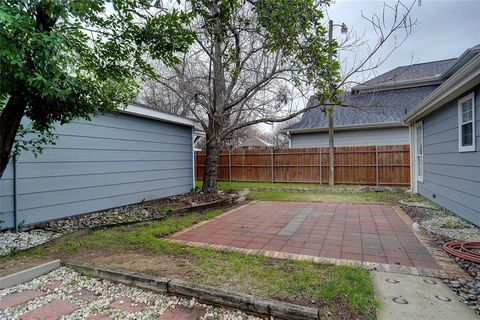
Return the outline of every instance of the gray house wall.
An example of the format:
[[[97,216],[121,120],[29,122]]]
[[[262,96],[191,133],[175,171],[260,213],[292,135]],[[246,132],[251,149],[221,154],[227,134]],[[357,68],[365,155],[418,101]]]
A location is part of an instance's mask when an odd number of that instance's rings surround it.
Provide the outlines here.
[[[388,145],[392,145],[409,144],[409,132],[408,127],[395,127],[391,128],[367,129],[358,130],[336,131],[334,136],[335,138],[335,146],[341,147],[346,146]],[[316,147],[328,147],[328,133],[326,132],[316,133],[291,133],[291,148]]]
[[[424,173],[423,182],[417,182],[417,189],[418,193],[480,226],[480,86],[476,86],[475,92],[476,146],[475,152],[458,152],[458,100],[464,96],[458,98],[430,114],[423,119],[424,137]]]
[[[191,191],[193,185],[192,140],[192,127],[174,124],[123,114],[117,115],[99,115],[90,122],[78,121],[59,127],[56,131],[58,138],[55,145],[46,147],[41,155],[36,158],[29,152],[22,153],[17,162],[18,222],[26,225],[63,217],[91,212],[173,195]],[[13,165],[11,161],[0,181],[0,208],[2,213],[0,219],[5,221],[0,228],[13,227]]]

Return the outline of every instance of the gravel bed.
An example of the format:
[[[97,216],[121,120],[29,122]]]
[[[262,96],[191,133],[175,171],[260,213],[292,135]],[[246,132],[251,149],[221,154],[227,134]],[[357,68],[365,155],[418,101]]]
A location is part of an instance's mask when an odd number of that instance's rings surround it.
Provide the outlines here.
[[[480,241],[480,228],[466,220],[442,209],[435,209],[414,205],[406,205],[402,202],[401,206],[404,211],[419,225],[440,245],[452,240],[457,240],[465,242],[469,242]]]
[[[449,213],[442,209],[437,209],[429,207],[429,205],[411,205],[403,203],[401,205],[404,211],[440,246],[447,242],[454,240],[465,242],[471,242],[480,241],[480,228],[462,218]],[[460,280],[455,278],[443,280],[456,294],[460,296],[463,302],[478,314],[480,314],[480,265],[476,263],[469,261],[450,255],[454,261],[468,273],[473,278],[468,281]]]
[[[480,241],[480,228],[477,227],[463,219],[456,216],[439,216],[424,221],[421,223],[422,227],[431,232],[437,234],[441,235],[447,238],[452,239],[458,240],[464,242],[476,242]]]
[[[251,320],[261,319],[240,311],[200,304],[196,300],[164,295],[99,279],[83,276],[68,268],[62,267],[50,273],[23,284],[0,291],[0,299],[9,294],[27,290],[45,290],[47,294],[17,307],[12,307],[5,310],[0,310],[0,319],[19,319],[22,314],[46,304],[55,299],[62,299],[79,306],[77,310],[63,317],[62,320],[76,320],[85,319],[91,316],[98,315],[108,316],[114,319],[138,320],[143,319],[156,319],[168,309],[180,306],[191,308],[197,307],[206,309],[206,314],[200,319]],[[142,304],[147,305],[143,311],[133,313],[129,313],[109,308],[110,304],[117,299],[126,297],[132,299],[135,305]],[[77,298],[72,294],[81,289],[85,289],[94,292],[97,296],[95,300],[88,302]],[[52,281],[62,280],[60,287],[55,289],[45,289],[45,285]]]
[[[66,234],[72,232],[90,228],[112,225],[138,222],[164,218],[165,214],[158,209],[142,205],[131,205],[103,211],[60,219],[39,225],[39,227],[47,230]]]
[[[153,203],[160,203],[164,200],[164,202],[169,203],[183,203],[189,206],[194,206],[230,198],[234,195],[223,191],[213,192],[204,192],[200,190],[200,191],[193,192],[167,198],[159,200],[160,201],[153,201]]]
[[[53,221],[40,225],[41,228],[55,232],[68,233],[80,230],[111,225],[123,224],[162,219],[168,215],[172,209],[188,207],[228,198],[233,196],[225,192],[211,193],[204,193],[200,191],[147,202],[134,205],[130,205],[94,213],[70,217]]]
[[[17,232],[17,233],[8,231],[0,233],[0,256],[4,256],[9,254],[15,252],[28,249],[42,244],[58,237],[63,234],[55,232],[36,229],[25,232]]]

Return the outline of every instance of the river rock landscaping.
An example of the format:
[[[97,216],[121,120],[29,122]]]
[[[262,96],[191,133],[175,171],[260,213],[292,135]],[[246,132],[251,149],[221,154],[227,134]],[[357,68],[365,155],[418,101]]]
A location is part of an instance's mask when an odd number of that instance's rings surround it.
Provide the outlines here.
[[[402,208],[415,222],[417,227],[422,229],[440,246],[449,241],[456,240],[463,242],[480,242],[480,229],[468,221],[424,199],[419,198],[411,201],[402,201],[400,204]],[[444,279],[444,281],[453,291],[457,293],[468,306],[480,314],[480,265],[476,263],[457,257],[451,255],[452,259],[466,271],[473,279],[467,281],[455,278],[449,279]]]
[[[0,233],[0,256],[4,256],[15,252],[24,250],[40,245],[58,237],[62,235],[61,233],[37,229],[26,232],[13,232],[9,231]]]
[[[0,319],[23,319],[27,318],[36,319],[40,316],[51,319],[53,315],[64,320],[89,319],[178,319],[183,315],[198,319],[253,320],[260,319],[240,311],[211,306],[198,303],[195,299],[188,299],[164,295],[147,291],[141,289],[94,278],[83,276],[68,268],[62,267],[48,274],[35,279],[27,283],[0,291]]]

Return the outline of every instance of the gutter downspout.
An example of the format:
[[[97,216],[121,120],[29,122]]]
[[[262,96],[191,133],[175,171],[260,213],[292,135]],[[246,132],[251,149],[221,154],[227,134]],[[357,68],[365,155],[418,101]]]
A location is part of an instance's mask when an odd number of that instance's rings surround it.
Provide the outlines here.
[[[18,232],[18,191],[17,184],[18,186],[17,171],[17,158],[15,154],[13,157],[13,202],[14,200],[13,206],[14,212],[13,210],[13,215],[15,232]]]

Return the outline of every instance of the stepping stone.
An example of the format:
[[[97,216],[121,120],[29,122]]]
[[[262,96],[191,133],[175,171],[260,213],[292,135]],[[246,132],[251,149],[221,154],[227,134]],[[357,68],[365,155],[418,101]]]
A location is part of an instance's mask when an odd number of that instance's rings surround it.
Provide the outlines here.
[[[78,309],[78,306],[67,301],[58,299],[51,302],[47,304],[32,310],[20,316],[20,320],[57,320],[64,316],[69,314]]]
[[[91,302],[97,299],[98,296],[95,293],[84,288],[81,289],[73,293],[72,292],[72,296],[78,299],[82,300],[86,302]]]
[[[197,320],[201,318],[206,312],[206,308],[201,307],[197,307],[189,308],[179,305],[174,308],[170,308],[163,314],[157,320]]]
[[[52,290],[59,289],[62,283],[62,281],[58,280],[54,280],[50,281],[43,286],[43,289],[48,290]]]
[[[8,308],[14,307],[25,303],[31,300],[33,300],[41,296],[45,295],[45,293],[40,291],[31,290],[27,290],[25,291],[24,291],[8,295],[4,297],[0,300],[0,310],[4,310]]]
[[[124,312],[131,313],[140,312],[144,310],[146,306],[145,304],[135,302],[135,301],[127,297],[123,297],[113,302],[109,305],[109,308],[119,310]]]

